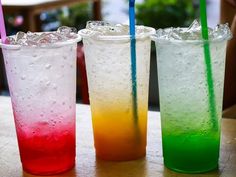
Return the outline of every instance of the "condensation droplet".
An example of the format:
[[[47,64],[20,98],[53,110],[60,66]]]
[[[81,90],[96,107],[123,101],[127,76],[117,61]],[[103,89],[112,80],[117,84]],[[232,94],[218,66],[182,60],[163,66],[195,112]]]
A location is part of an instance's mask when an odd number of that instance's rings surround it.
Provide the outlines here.
[[[56,90],[57,89],[57,85],[55,84],[53,84],[53,89]]]
[[[65,132],[62,134],[67,135],[70,133],[68,131],[63,131]]]
[[[50,81],[47,81],[46,84],[48,86],[51,84]]]
[[[46,69],[50,69],[51,67],[50,63],[49,65],[48,63],[45,67]]]

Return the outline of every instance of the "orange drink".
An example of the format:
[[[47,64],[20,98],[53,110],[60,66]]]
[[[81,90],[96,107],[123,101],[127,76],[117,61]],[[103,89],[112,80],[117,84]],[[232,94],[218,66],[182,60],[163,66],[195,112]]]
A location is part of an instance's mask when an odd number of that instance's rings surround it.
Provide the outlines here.
[[[148,99],[149,72],[150,62],[150,47],[151,42],[150,35],[156,31],[152,28],[141,26],[136,26],[137,34],[136,38],[137,58],[136,76],[137,78],[137,118],[134,117],[133,107],[132,92],[131,64],[129,27],[124,25],[113,25],[103,22],[89,22],[86,29],[82,30],[79,32],[83,38],[83,42],[85,51],[86,66],[88,78],[88,82],[92,116],[96,154],[100,159],[117,161],[130,160],[136,159],[145,156],[146,150],[146,133],[147,121]]]
[[[97,156],[103,159],[108,160],[129,160],[136,159],[145,155],[146,149],[146,138],[147,116],[147,106],[142,105],[143,108],[139,110],[139,120],[137,124],[135,124],[133,119],[132,112],[132,104],[128,109],[126,104],[122,105],[115,104],[111,106],[105,107],[99,111],[96,108],[96,104],[94,105],[95,109],[92,108],[93,124],[94,135],[96,152]]]

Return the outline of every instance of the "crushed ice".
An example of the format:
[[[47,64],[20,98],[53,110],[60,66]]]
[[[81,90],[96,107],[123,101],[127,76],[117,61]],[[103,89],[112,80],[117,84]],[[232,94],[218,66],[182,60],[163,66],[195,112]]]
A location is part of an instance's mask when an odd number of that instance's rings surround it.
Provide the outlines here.
[[[75,39],[78,37],[76,28],[66,27],[68,26],[61,26],[63,27],[59,27],[57,31],[51,32],[36,33],[28,32],[26,33],[22,32],[18,32],[16,35],[8,37],[7,40],[9,44],[13,45],[32,46],[39,46],[49,44],[66,41],[70,39]]]
[[[82,33],[86,35],[94,35],[95,33],[99,35],[106,36],[116,36],[125,35],[129,35],[129,26],[124,24],[114,24],[103,21],[89,21],[88,23],[87,21],[86,29],[82,30]],[[151,31],[150,30],[143,26],[136,26],[136,34],[140,35],[145,34],[146,34]]]
[[[157,39],[174,40],[200,40],[202,39],[201,34],[201,25],[199,21],[198,20],[194,20],[192,24],[187,28],[174,28],[158,29],[156,35]],[[209,32],[209,39],[211,40],[224,39],[228,39],[232,37],[231,31],[230,30],[228,26],[228,24],[219,24],[221,25],[217,25],[214,29],[210,28],[208,28]]]

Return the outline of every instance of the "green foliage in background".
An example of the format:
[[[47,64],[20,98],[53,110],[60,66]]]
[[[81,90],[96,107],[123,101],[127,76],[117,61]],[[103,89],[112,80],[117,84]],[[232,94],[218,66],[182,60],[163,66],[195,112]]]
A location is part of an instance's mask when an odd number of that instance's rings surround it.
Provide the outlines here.
[[[64,11],[60,11],[59,19],[58,20],[60,21],[61,25],[65,26],[76,27],[78,29],[80,29],[85,28],[86,24],[86,22],[92,19],[92,11],[91,6],[90,6],[86,3],[82,3],[84,4],[78,4],[80,5],[73,6],[68,9],[68,14],[66,15],[62,12]]]
[[[197,12],[193,5],[193,1],[191,0],[144,0],[144,2],[136,5],[137,11],[136,17],[137,19],[137,24],[140,24],[153,27],[157,29],[159,28],[174,27],[178,27],[189,26],[196,16]]]

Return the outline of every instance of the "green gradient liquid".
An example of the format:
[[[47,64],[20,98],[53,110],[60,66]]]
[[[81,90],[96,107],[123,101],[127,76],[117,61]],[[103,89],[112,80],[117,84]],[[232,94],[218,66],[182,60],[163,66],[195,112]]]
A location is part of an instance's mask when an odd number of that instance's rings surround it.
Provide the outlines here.
[[[181,41],[181,42],[162,42],[157,39],[157,56],[158,76],[160,99],[160,105],[162,129],[163,150],[164,162],[165,166],[176,171],[186,173],[200,173],[209,171],[216,168],[218,165],[220,138],[220,123],[222,112],[222,104],[224,79],[225,61],[225,54],[226,42],[212,43],[210,44],[211,54],[214,92],[215,100],[216,115],[211,118],[209,103],[208,85],[206,77],[204,57],[203,47],[202,44]]]
[[[166,166],[171,169],[179,172],[194,173],[198,173],[208,171],[217,168],[218,164],[219,153],[220,137],[220,131],[208,130],[207,131],[203,129],[198,131],[192,130],[187,130],[183,131],[183,129],[180,131],[177,130],[178,127],[170,129],[166,129],[165,124],[169,124],[164,121],[164,128],[162,134],[163,146],[163,150],[164,162]]]

